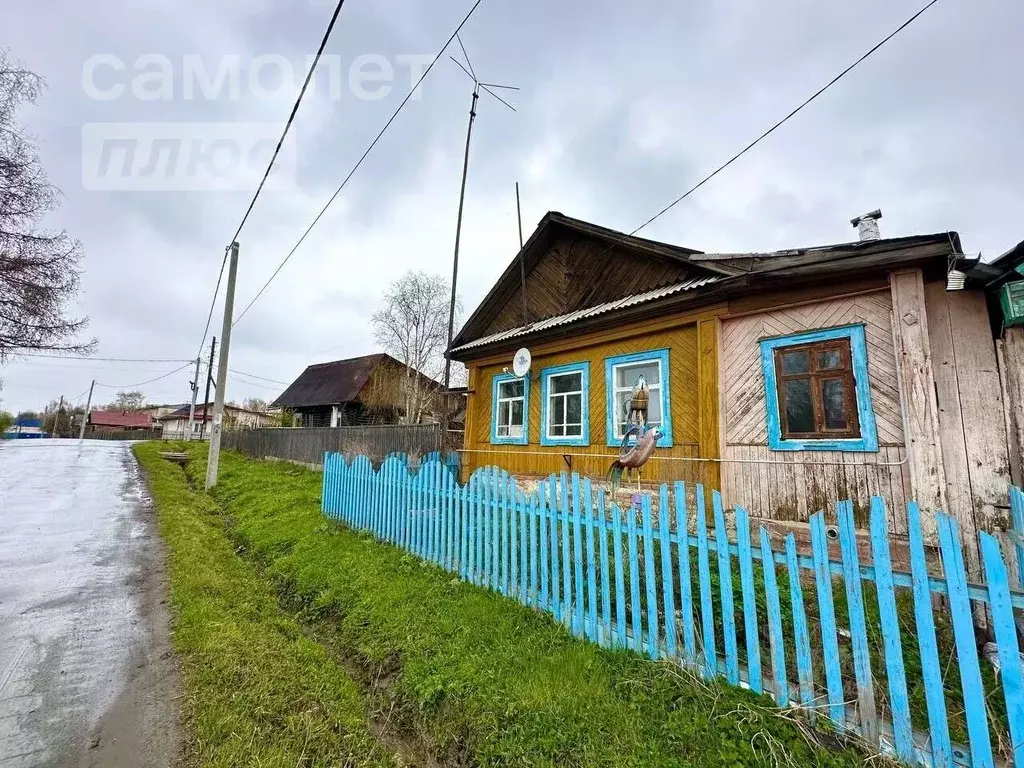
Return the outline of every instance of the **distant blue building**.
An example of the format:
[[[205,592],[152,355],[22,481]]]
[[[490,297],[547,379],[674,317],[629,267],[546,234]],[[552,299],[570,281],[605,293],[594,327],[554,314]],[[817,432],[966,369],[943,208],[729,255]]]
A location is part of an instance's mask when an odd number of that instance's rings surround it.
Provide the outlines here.
[[[14,424],[1,436],[5,439],[27,439],[44,438],[49,436],[43,430],[43,423],[41,419],[20,418],[15,420]]]

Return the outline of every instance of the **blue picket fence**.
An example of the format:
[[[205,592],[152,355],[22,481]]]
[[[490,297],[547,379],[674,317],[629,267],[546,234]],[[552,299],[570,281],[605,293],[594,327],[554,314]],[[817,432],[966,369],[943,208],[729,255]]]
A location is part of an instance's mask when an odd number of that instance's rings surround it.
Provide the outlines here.
[[[324,456],[323,509],[328,516],[398,546],[463,578],[548,613],[574,634],[605,646],[631,649],[655,659],[670,659],[774,698],[779,705],[802,707],[908,764],[988,766],[1024,762],[1024,684],[1016,618],[1024,607],[1022,584],[1011,584],[1010,557],[1024,567],[1024,493],[1010,489],[1015,552],[1004,554],[996,537],[979,534],[986,584],[968,583],[956,520],[944,514],[937,515],[937,556],[930,557],[917,504],[907,504],[909,539],[900,552],[910,560],[910,573],[894,570],[885,502],[876,497],[867,511],[869,562],[861,562],[853,504],[843,501],[833,510],[810,518],[810,554],[800,552],[792,532],[777,549],[771,531],[760,525],[754,535],[745,509],[726,510],[719,492],[679,482],[619,505],[599,485],[575,474],[552,475],[527,493],[503,470],[491,467],[477,469],[464,486],[438,455],[411,470],[403,456],[391,456],[376,470],[365,456],[347,463],[340,453]],[[976,624],[987,625],[995,641],[979,656]]]

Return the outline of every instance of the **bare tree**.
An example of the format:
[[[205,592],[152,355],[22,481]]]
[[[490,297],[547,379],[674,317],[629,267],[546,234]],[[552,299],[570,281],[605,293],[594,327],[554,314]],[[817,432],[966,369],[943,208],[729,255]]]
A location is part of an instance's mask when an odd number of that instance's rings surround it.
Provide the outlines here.
[[[450,297],[450,285],[443,277],[411,270],[389,286],[384,296],[384,307],[375,313],[372,320],[376,339],[383,349],[407,366],[404,377],[404,418],[407,423],[419,423],[428,409],[439,388],[413,373],[418,371],[428,378],[437,381],[442,377],[444,365],[444,353],[447,343],[447,321]],[[456,304],[457,321],[462,308]]]
[[[134,412],[144,409],[146,397],[142,391],[120,391],[116,393],[114,400],[109,405],[105,406],[108,410],[124,412]]]
[[[268,404],[266,400],[256,397],[243,399],[242,407],[248,410],[260,412],[266,412],[268,408]]]
[[[82,353],[91,352],[96,341],[83,342],[79,337],[88,321],[68,314],[68,304],[77,294],[80,278],[81,243],[64,232],[39,228],[41,220],[59,206],[61,194],[49,181],[40,163],[35,143],[15,117],[20,106],[34,103],[45,84],[40,77],[9,59],[7,51],[0,48],[0,362],[21,350],[52,350]]]

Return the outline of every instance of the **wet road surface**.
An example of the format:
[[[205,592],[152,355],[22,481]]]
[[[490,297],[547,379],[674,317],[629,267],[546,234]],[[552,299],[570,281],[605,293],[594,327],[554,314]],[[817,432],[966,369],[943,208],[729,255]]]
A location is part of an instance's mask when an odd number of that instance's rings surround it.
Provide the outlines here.
[[[142,478],[128,443],[94,440],[0,440],[0,768],[36,766],[174,766],[179,746],[177,672],[169,644],[163,550]]]

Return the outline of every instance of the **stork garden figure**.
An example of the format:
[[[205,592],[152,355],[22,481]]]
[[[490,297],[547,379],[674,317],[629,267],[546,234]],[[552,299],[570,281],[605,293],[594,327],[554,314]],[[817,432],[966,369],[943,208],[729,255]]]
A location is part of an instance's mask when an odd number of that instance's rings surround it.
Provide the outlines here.
[[[662,434],[658,427],[654,427],[641,433],[640,427],[634,425],[628,429],[623,438],[620,448],[620,457],[611,466],[608,473],[612,486],[612,496],[616,494],[621,482],[622,474],[628,470],[635,470],[637,475],[637,490],[640,491],[641,469],[651,457]],[[628,441],[632,435],[638,435],[635,443],[631,448]]]

